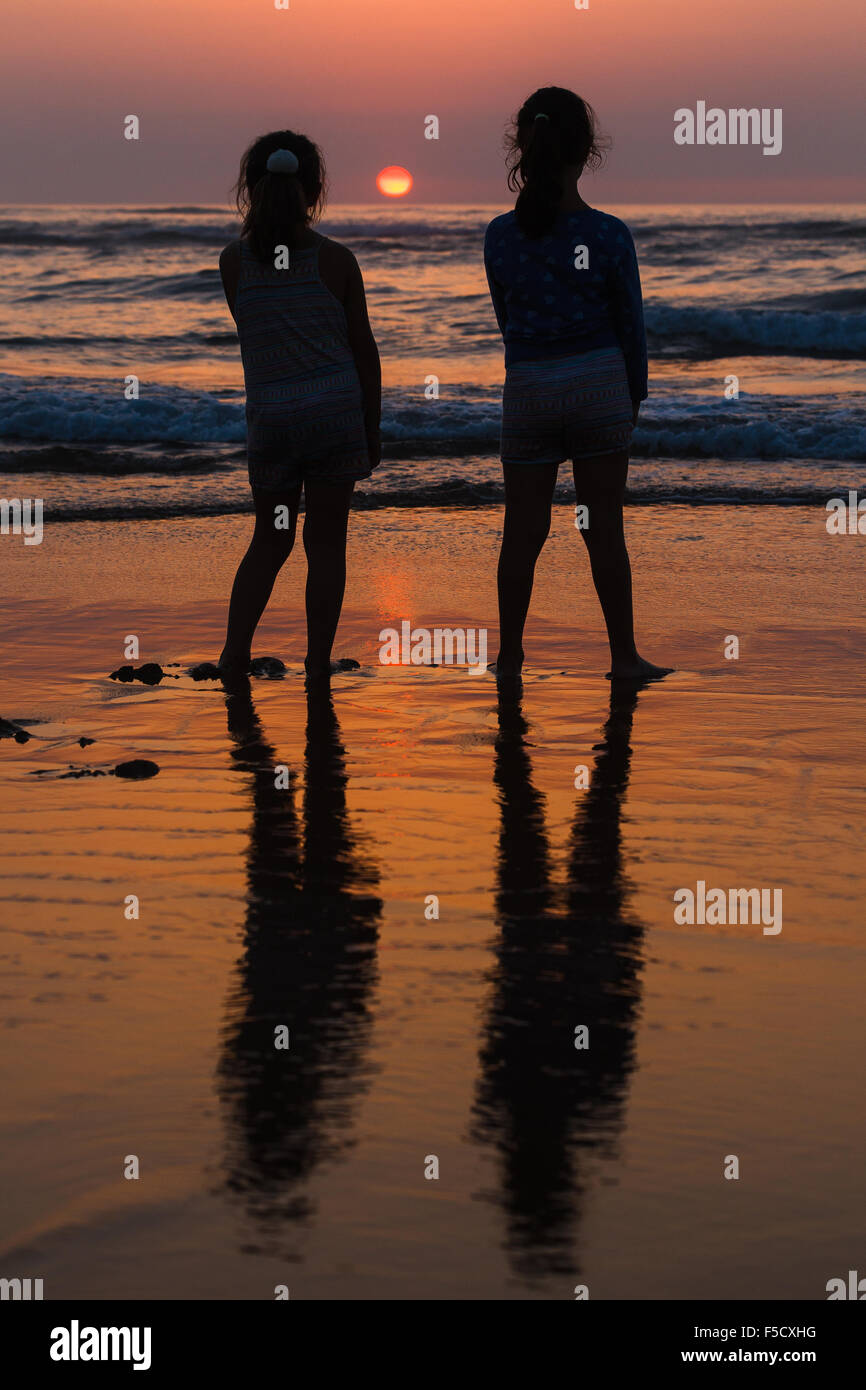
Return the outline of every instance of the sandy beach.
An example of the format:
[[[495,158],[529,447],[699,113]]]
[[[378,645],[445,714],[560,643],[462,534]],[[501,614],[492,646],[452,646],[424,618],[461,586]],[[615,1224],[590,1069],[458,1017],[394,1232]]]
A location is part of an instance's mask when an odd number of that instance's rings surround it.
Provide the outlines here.
[[[6,1042],[0,1063],[8,1111],[2,1127],[3,1265],[43,1277],[50,1298],[268,1298],[284,1283],[294,1299],[572,1298],[579,1282],[596,1298],[823,1299],[826,1281],[855,1267],[863,1241],[863,1143],[862,888],[864,622],[858,537],[828,537],[821,507],[631,507],[627,510],[641,650],[678,670],[662,684],[611,700],[602,627],[571,508],[559,505],[532,602],[523,700],[498,695],[494,680],[458,669],[380,666],[379,631],[395,625],[487,627],[495,656],[499,508],[358,511],[350,526],[349,587],[335,652],[362,662],[308,708],[301,671],[303,557],[291,557],[255,647],[288,663],[285,679],[252,681],[249,698],[189,679],[186,668],[219,652],[228,585],[251,523],[237,517],[49,525],[41,548],[6,539],[2,714],[32,736],[0,741]],[[676,924],[673,893],[702,881],[709,887],[782,889],[783,928]],[[156,687],[110,681],[129,633],[167,674]],[[159,765],[149,781],[91,775],[133,758]],[[272,1048],[278,1024],[291,1032],[288,1052]],[[123,1180],[124,1159],[139,1158],[140,1180]],[[739,1157],[740,1181],[724,1180],[727,1156]],[[574,1048],[577,1027],[589,1028],[589,1052]],[[723,656],[729,636],[739,637],[739,659]],[[131,894],[141,901],[138,921],[123,911]]]

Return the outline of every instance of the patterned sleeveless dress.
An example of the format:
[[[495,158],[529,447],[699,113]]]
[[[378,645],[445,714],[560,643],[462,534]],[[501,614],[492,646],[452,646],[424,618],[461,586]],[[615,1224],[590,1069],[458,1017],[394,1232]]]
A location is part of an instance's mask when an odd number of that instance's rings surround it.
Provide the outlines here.
[[[345,310],[320,278],[318,266],[319,245],[291,251],[289,269],[276,269],[272,262],[262,263],[241,240],[240,276],[234,307],[246,388],[247,449],[250,484],[256,490],[275,492],[294,488],[308,478],[326,482],[341,482],[370,476],[360,383],[349,343]]]

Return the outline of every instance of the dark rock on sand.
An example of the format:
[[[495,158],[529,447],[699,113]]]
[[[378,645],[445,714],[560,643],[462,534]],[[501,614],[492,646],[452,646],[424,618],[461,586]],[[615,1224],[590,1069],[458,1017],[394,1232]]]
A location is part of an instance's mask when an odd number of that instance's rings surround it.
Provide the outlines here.
[[[111,679],[126,683],[138,680],[148,685],[154,686],[160,683],[164,676],[163,668],[157,663],[145,663],[139,668],[129,665],[122,666],[110,674]]]
[[[93,739],[85,736],[81,736],[78,741],[81,747],[85,747],[94,743],[96,741]]]
[[[273,679],[283,677],[286,672],[286,665],[278,658],[267,656],[254,658],[250,663],[250,674],[256,677]]]
[[[113,774],[122,778],[133,780],[142,780],[150,778],[158,774],[159,768],[157,764],[149,760],[141,759],[134,759],[117,765]]]
[[[245,679],[245,674],[238,668],[229,672],[220,668],[215,662],[202,662],[190,668],[188,674],[196,681],[212,680],[228,681]],[[288,667],[278,658],[267,656],[253,659],[248,669],[248,674],[257,678],[276,679],[282,678],[286,673]]]
[[[28,732],[12,722],[0,717],[0,738],[12,738],[19,743],[25,743],[29,741],[31,736]]]
[[[160,769],[157,764],[149,760],[135,759],[120,764],[110,771],[98,768],[77,768],[70,763],[68,772],[59,773],[54,769],[37,769],[31,775],[60,779],[77,779],[113,775],[130,780],[144,780],[156,776]]]

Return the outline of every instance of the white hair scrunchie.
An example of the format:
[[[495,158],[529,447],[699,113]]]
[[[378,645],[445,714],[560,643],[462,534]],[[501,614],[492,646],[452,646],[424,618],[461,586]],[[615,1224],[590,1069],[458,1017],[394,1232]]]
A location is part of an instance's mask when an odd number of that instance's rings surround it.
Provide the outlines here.
[[[296,174],[299,167],[299,162],[295,154],[287,149],[278,149],[269,156],[266,165],[267,171],[273,173]]]

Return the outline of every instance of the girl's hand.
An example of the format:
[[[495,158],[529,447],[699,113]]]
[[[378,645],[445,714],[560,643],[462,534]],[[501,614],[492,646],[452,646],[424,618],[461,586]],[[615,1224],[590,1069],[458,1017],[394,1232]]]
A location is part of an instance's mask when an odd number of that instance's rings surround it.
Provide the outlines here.
[[[381,461],[381,437],[379,427],[367,427],[366,432],[367,445],[369,461],[372,468],[376,468]]]

